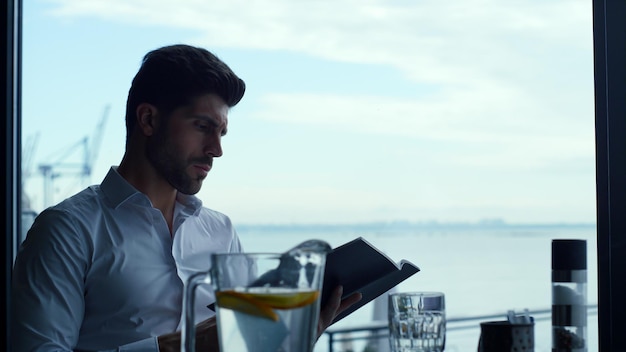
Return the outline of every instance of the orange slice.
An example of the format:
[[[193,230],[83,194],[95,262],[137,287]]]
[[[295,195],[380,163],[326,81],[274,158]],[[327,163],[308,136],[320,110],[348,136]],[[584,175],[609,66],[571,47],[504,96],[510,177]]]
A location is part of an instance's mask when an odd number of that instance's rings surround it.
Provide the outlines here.
[[[275,321],[279,320],[277,313],[268,305],[252,298],[248,295],[239,292],[231,291],[222,291],[216,293],[216,302],[219,307],[235,310],[247,314],[266,318]]]
[[[272,293],[258,293],[250,294],[249,297],[253,299],[276,309],[292,309],[306,306],[315,302],[319,295],[319,291],[302,291],[298,292]]]

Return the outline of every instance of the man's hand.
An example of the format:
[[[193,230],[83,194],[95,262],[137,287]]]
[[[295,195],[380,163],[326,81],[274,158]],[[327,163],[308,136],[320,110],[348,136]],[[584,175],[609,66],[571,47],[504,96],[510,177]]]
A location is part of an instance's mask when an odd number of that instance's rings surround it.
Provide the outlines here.
[[[215,352],[219,352],[216,318],[212,317],[196,325],[196,351]],[[159,352],[180,352],[181,348],[181,333],[179,332],[158,336]]]
[[[343,292],[343,286],[338,286],[333,291],[329,300],[325,307],[322,307],[318,322],[317,337],[319,338],[323,333],[332,323],[336,316],[352,305],[360,301],[362,297],[361,293],[356,292],[343,300],[341,300]]]

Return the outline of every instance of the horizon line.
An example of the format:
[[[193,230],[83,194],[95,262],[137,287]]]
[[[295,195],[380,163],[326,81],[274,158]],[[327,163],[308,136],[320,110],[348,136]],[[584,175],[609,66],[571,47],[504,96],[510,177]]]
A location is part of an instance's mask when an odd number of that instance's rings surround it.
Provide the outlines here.
[[[434,220],[414,221],[406,220],[355,222],[284,222],[261,223],[247,222],[241,222],[235,225],[237,228],[244,227],[348,227],[355,226],[359,227],[368,226],[387,226],[391,227],[396,226],[413,226],[417,227],[422,226],[465,226],[488,227],[540,226],[597,226],[596,222],[579,222],[557,221],[549,221],[509,222],[499,219],[463,221],[448,221]]]

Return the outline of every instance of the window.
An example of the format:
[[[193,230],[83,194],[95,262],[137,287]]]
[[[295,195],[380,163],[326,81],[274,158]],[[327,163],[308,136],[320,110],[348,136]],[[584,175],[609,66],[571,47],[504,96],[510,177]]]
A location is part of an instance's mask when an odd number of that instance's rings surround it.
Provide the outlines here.
[[[468,100],[492,96],[493,100],[484,102],[484,105],[493,108],[494,116],[504,116],[504,120],[488,120],[495,121],[490,127],[495,128],[493,135],[482,130],[475,124],[459,121],[460,125],[433,119],[419,122],[405,121],[406,124],[392,124],[391,126],[371,124],[388,117],[402,117],[412,106],[395,106],[395,109],[386,109],[389,106],[384,104],[389,100],[393,101],[398,98],[427,97],[432,99],[437,97],[437,93],[442,93],[441,87],[429,82],[431,85],[419,86],[409,83],[416,77],[405,77],[392,83],[391,85],[400,85],[404,93],[391,94],[382,88],[388,87],[385,79],[399,75],[398,69],[390,69],[371,79],[375,81],[379,91],[368,92],[365,84],[357,91],[340,84],[351,80],[358,81],[384,59],[385,53],[380,52],[361,54],[374,62],[368,62],[362,66],[335,60],[333,57],[325,57],[325,61],[298,52],[308,43],[304,36],[301,42],[294,42],[294,48],[290,51],[291,59],[285,61],[278,60],[273,55],[272,48],[266,49],[258,55],[251,55],[252,51],[228,48],[229,44],[215,40],[216,45],[205,45],[212,49],[213,46],[224,50],[214,49],[249,83],[249,99],[251,102],[238,107],[231,113],[231,132],[238,129],[243,132],[235,138],[235,133],[229,133],[230,141],[227,147],[231,155],[219,161],[222,172],[217,167],[214,173],[215,186],[205,187],[207,195],[203,197],[218,205],[215,207],[231,215],[236,223],[242,223],[242,237],[249,229],[246,229],[246,222],[253,224],[262,222],[273,214],[282,214],[279,207],[263,206],[267,213],[253,212],[268,199],[281,200],[287,204],[293,204],[292,199],[299,201],[298,207],[303,213],[310,213],[316,220],[330,218],[330,215],[338,214],[342,216],[334,219],[334,223],[343,223],[344,218],[351,221],[346,223],[362,222],[373,218],[370,217],[358,218],[359,214],[365,214],[368,206],[371,207],[386,196],[392,195],[387,199],[387,203],[380,207],[378,214],[392,214],[390,218],[374,218],[376,220],[388,225],[380,231],[380,238],[393,237],[393,226],[401,226],[396,220],[405,220],[402,218],[392,218],[394,214],[429,214],[430,216],[421,219],[407,219],[414,222],[437,220],[446,223],[454,222],[455,224],[466,222],[476,225],[498,226],[498,221],[493,221],[491,217],[502,218],[506,223],[518,224],[524,221],[498,214],[497,210],[502,210],[496,202],[490,203],[490,199],[480,193],[483,188],[477,186],[490,186],[500,192],[500,195],[511,200],[510,204],[537,204],[520,202],[520,200],[537,198],[538,199],[564,200],[563,204],[547,203],[558,209],[559,205],[573,204],[579,201],[590,206],[578,212],[569,212],[575,215],[571,217],[593,225],[595,213],[591,204],[595,204],[593,191],[589,194],[595,183],[593,169],[593,144],[591,127],[593,112],[590,112],[594,92],[591,92],[591,9],[585,4],[570,5],[584,11],[577,10],[571,13],[580,15],[582,17],[566,16],[574,22],[576,18],[584,18],[583,22],[588,26],[575,27],[583,34],[584,39],[577,37],[581,46],[577,50],[585,51],[588,56],[579,62],[572,62],[573,59],[549,61],[551,64],[538,71],[540,74],[554,74],[563,71],[569,72],[567,68],[584,67],[586,77],[580,78],[580,82],[568,81],[572,86],[581,87],[583,91],[580,109],[568,105],[550,104],[534,106],[537,110],[554,112],[556,120],[539,120],[528,124],[518,124],[522,120],[515,120],[512,117],[532,117],[533,107],[520,106],[516,100],[506,100],[507,94],[512,92],[504,88],[513,89],[513,93],[517,93],[512,87],[505,87],[494,93],[484,94],[479,90],[471,91],[477,95],[464,96],[460,93],[468,93],[460,88],[457,92],[460,97]],[[107,37],[118,37],[123,32],[120,28],[129,29],[131,26],[124,21],[124,16],[116,16],[121,22],[95,16],[88,8],[65,8],[66,11],[53,11],[58,4],[39,5],[48,7],[46,11],[39,12],[36,21],[30,23],[43,23],[52,18],[60,19],[61,17],[46,17],[48,14],[67,15],[66,22],[56,24],[63,30],[53,35],[51,31],[47,34],[57,38],[69,39],[70,43],[55,43],[56,46],[29,48],[28,39],[34,33],[25,25],[25,35],[24,75],[25,85],[30,81],[28,75],[54,74],[42,68],[41,71],[28,72],[28,64],[35,65],[37,53],[47,52],[67,53],[71,47],[93,48],[74,61],[67,60],[67,55],[55,55],[48,64],[50,65],[67,64],[73,71],[90,72],[91,67],[85,65],[96,62],[95,59],[106,58],[107,65],[96,66],[107,74],[106,82],[96,80],[85,87],[86,80],[67,81],[61,77],[50,77],[50,82],[64,82],[67,87],[81,87],[75,91],[88,90],[91,93],[87,95],[81,94],[80,99],[71,99],[72,109],[68,109],[61,99],[46,97],[38,105],[55,107],[43,115],[27,102],[32,87],[24,87],[24,142],[38,129],[49,132],[50,122],[46,121],[35,127],[28,125],[28,116],[49,116],[49,120],[57,122],[67,118],[76,130],[85,131],[91,140],[98,139],[92,134],[103,117],[106,105],[111,104],[110,118],[105,129],[99,132],[105,133],[104,138],[115,147],[108,147],[104,142],[98,160],[102,164],[94,168],[93,182],[98,182],[103,172],[109,166],[118,162],[121,156],[121,149],[112,150],[123,145],[123,124],[120,122],[123,115],[121,106],[116,106],[113,102],[123,102],[129,79],[138,65],[139,59],[144,52],[162,44],[174,41],[194,41],[197,43],[212,43],[210,40],[199,39],[198,33],[184,26],[181,30],[175,24],[170,23],[166,29],[156,26],[154,23],[145,23],[132,28],[137,33],[136,42],[123,46],[121,44],[111,50],[113,43],[107,43]],[[512,139],[520,142],[526,141],[528,150],[523,149],[507,149],[512,147],[509,143],[495,144],[503,148],[499,151],[522,162],[534,160],[523,152],[528,152],[531,156],[541,156],[543,150],[549,156],[556,156],[556,159],[539,159],[549,164],[548,160],[560,160],[563,164],[553,165],[555,169],[569,170],[574,178],[579,170],[580,182],[570,177],[560,178],[555,174],[544,179],[534,179],[531,170],[522,174],[527,177],[526,181],[536,186],[525,189],[528,192],[521,195],[510,193],[515,187],[509,187],[510,184],[499,184],[498,180],[513,180],[515,169],[509,169],[507,173],[500,173],[499,170],[507,167],[506,159],[498,159],[492,151],[493,144],[486,143],[499,135],[500,132],[514,131],[521,132],[537,132],[530,134],[536,137],[530,140]],[[431,48],[439,43],[442,50],[450,50],[455,54],[441,58],[441,61],[412,61],[407,64],[427,69],[425,74],[436,76],[442,72],[436,68],[447,63],[445,58],[462,57],[468,61],[481,59],[481,57],[463,56],[473,51],[466,52],[458,49],[464,45],[481,44],[471,41],[438,42],[436,36],[427,37],[434,41],[425,43],[418,48]],[[405,188],[406,197],[416,197],[426,195],[435,202],[420,206],[419,203],[413,204],[413,207],[404,213],[397,212],[398,209],[394,207],[404,194],[401,191],[392,192],[391,188],[385,188],[381,181],[385,178],[372,177],[368,173],[373,168],[386,170],[394,176],[391,182],[401,183],[415,188]],[[619,227],[610,228],[614,231],[604,235],[602,226],[608,226],[608,224],[617,224],[615,215],[607,219],[598,218],[600,241],[601,268],[623,268],[624,264],[615,259],[605,260],[601,254],[616,254],[619,248],[611,247],[610,238],[617,235]],[[439,131],[444,137],[453,136],[450,140],[436,140],[426,148],[426,152],[411,145],[412,139],[402,133],[414,129],[427,129],[429,131]],[[91,25],[107,25],[106,37],[81,37],[80,33],[73,31],[72,26],[90,23]],[[257,92],[280,91],[282,87],[303,87],[309,94],[276,94],[267,96],[254,95],[254,82],[271,82],[266,91],[266,87],[257,87]],[[324,75],[326,72],[341,72],[344,81],[339,80],[332,87],[339,90],[342,99],[336,99],[335,96],[318,96],[318,93],[327,91],[322,83],[335,75]],[[462,215],[463,211],[473,208],[470,205],[475,203],[461,203],[458,207],[449,207],[451,201],[463,195],[472,197],[483,205],[479,208],[493,211],[489,212]],[[443,157],[450,157],[450,150],[445,149],[459,143],[459,138],[476,136],[476,144],[469,144],[464,153],[458,160],[447,159]],[[498,46],[503,51],[521,43],[522,47],[537,50],[536,55],[537,62],[526,56],[529,64],[541,64],[540,58],[551,58],[547,53],[540,50],[547,50],[548,45],[523,46],[524,42],[509,42],[510,46]],[[559,129],[567,126],[568,132],[575,134],[585,141],[582,145],[587,145],[578,150],[579,154],[566,154],[571,151],[567,142],[566,133],[560,134]],[[530,206],[528,208],[510,209],[510,214],[522,213],[538,217],[546,213],[549,221],[551,207],[541,208]],[[570,32],[555,27],[544,28],[540,30],[542,24],[553,22],[533,22],[524,23],[532,28],[535,26],[538,34],[545,34],[546,37]],[[39,148],[54,152],[72,143],[66,139],[62,141],[70,143],[45,142],[45,139],[50,137],[40,133]],[[618,301],[609,298],[624,293],[613,287],[606,296],[599,295],[600,302],[610,302],[605,307],[605,314],[610,315],[611,304],[619,305]],[[609,35],[606,36],[608,51],[607,63],[615,59],[617,63],[624,57],[620,51],[611,51],[611,44],[619,40]],[[450,160],[458,162],[454,166],[470,163],[482,167],[482,171],[453,173],[459,169],[450,166]],[[439,30],[461,26],[461,29],[471,30],[471,27],[462,27],[462,22],[457,17],[455,21],[445,21],[435,18],[440,22]],[[619,32],[611,21],[613,15],[620,14],[621,8],[610,8],[606,19],[610,33]],[[548,92],[554,87],[564,88],[562,81],[556,80],[552,82],[554,86],[540,86],[529,83],[527,87],[535,87],[539,92]],[[507,70],[507,65],[499,65],[499,62],[493,62],[494,72],[504,77],[515,73]],[[263,73],[251,69],[245,64],[253,59],[264,64],[265,71]],[[287,161],[293,168],[284,172],[266,175],[267,170],[278,170],[279,164]],[[370,115],[370,110],[360,109],[364,102],[374,102],[380,104],[377,112]],[[604,326],[617,326],[620,318],[611,316],[609,321],[600,320],[601,334]],[[351,171],[334,179],[322,171],[340,169]],[[440,10],[437,14],[444,17],[445,13],[460,14],[472,8]],[[291,103],[306,107],[311,114],[303,116],[293,113],[297,111]],[[290,223],[305,222],[295,214],[288,217],[279,218],[276,222],[283,220]],[[609,118],[620,110],[611,104],[607,104],[606,113],[609,121],[616,121]],[[392,137],[386,138],[376,133],[380,129],[394,128],[402,131],[386,131],[392,133]],[[299,188],[302,184],[321,184],[326,186],[309,189],[301,193]],[[361,183],[370,185],[374,192],[363,194],[357,188]],[[335,38],[334,36],[319,37],[319,40],[313,41],[318,47]],[[419,161],[425,156],[437,156],[421,165],[419,172],[413,173]],[[370,98],[373,93],[389,93],[381,100],[363,99],[363,95]],[[328,112],[322,108],[335,101],[340,100],[337,110]],[[606,204],[609,209],[619,209],[619,197],[616,199],[611,192],[613,203]],[[564,99],[564,97],[571,98],[569,94],[551,96],[560,104],[572,99]],[[510,102],[520,109],[513,112],[497,103]],[[268,187],[270,181],[279,181],[281,185],[287,187],[287,191],[282,191],[278,187]],[[257,204],[256,208],[251,207],[249,213],[238,209],[241,204]],[[330,209],[320,209],[311,201],[321,199]],[[122,59],[110,53],[118,51],[128,53],[128,59]],[[554,189],[571,190],[571,195],[553,194]],[[596,0],[596,16],[599,16],[604,3]],[[429,173],[438,168],[439,171],[449,171],[436,178]],[[449,105],[448,118],[459,112],[454,110],[457,106]],[[280,121],[289,117],[304,119],[298,121],[304,125],[299,127],[293,120]],[[600,341],[608,341],[609,344],[620,337],[612,335],[604,340],[603,334]],[[276,145],[269,143],[266,137],[268,133],[276,137]],[[471,70],[452,71],[460,77],[471,73]],[[625,87],[616,86],[615,82],[609,82],[609,88],[621,91]],[[527,77],[522,72],[515,72],[516,77],[530,80],[532,75]],[[609,130],[617,135],[623,134],[619,124],[610,127],[617,127],[617,130]],[[42,191],[34,191],[36,200],[42,201]],[[563,155],[561,152],[572,157],[572,160],[561,160],[558,155]],[[312,122],[318,122],[318,118],[325,124],[321,126],[305,125]],[[314,132],[317,138],[307,139],[305,132]],[[425,180],[430,182],[416,182],[421,179],[423,173],[432,177]],[[604,287],[603,279],[610,282],[610,276],[600,277],[601,289]],[[491,64],[495,58],[486,55],[482,59]],[[593,299],[595,286],[589,285],[590,299]],[[507,18],[504,12],[494,18],[504,21]],[[494,36],[508,34],[500,31],[487,32]],[[64,96],[75,97],[74,90],[64,92]],[[425,137],[435,139],[441,135],[433,135],[421,132]],[[106,84],[117,87],[111,91],[102,89]],[[572,115],[586,116],[575,123]],[[346,137],[347,134],[356,134],[349,144]],[[437,236],[437,231],[430,232],[427,240]],[[403,41],[403,37],[395,38],[405,46],[412,46]],[[465,136],[459,133],[468,129],[473,132]],[[612,162],[610,164],[602,164],[602,160],[597,161],[599,166],[616,165]],[[602,145],[603,134],[599,134],[598,145]],[[311,70],[320,74],[301,73],[301,71]],[[611,190],[620,184],[613,179]],[[351,213],[342,212],[342,208],[355,210]],[[523,189],[524,183],[513,183],[517,187]],[[549,5],[540,8],[549,14]],[[316,59],[312,66],[307,65],[306,61]],[[85,46],[89,42],[97,42],[97,46]],[[406,147],[398,149],[394,154],[392,146]],[[286,96],[292,100],[287,100],[290,104],[282,104]],[[67,114],[81,115],[75,120]],[[309,100],[313,94],[322,99]],[[485,154],[493,158],[487,160],[481,159]],[[437,215],[445,214],[451,218],[439,218]],[[293,147],[301,144],[307,148],[299,149]],[[564,222],[565,218],[555,218],[556,222]],[[549,266],[541,266],[547,275]],[[25,9],[25,19],[29,18],[28,8]],[[375,33],[372,33],[372,40],[379,39]],[[428,241],[418,242],[420,246],[425,246]],[[567,38],[554,42],[564,44]],[[335,155],[338,159],[330,160],[329,155]],[[294,77],[307,77],[303,80],[295,80]],[[433,210],[440,210],[440,212],[432,214],[428,212]],[[412,260],[421,265],[419,257]],[[477,117],[482,116],[480,111],[474,112]],[[578,163],[574,160],[578,157],[584,162]],[[55,189],[61,189],[61,179]],[[337,120],[341,121],[338,127],[333,124]],[[350,121],[352,124],[341,125],[344,121]],[[505,116],[507,112],[516,114],[514,116]],[[35,179],[24,180],[36,184]],[[232,30],[235,34],[238,29],[235,25]],[[558,143],[549,137],[558,137]],[[56,193],[57,201],[63,196]],[[552,20],[559,16],[546,16]],[[112,81],[123,82],[116,86]],[[354,111],[350,108],[359,107],[360,110]],[[257,133],[245,132],[246,128]],[[481,176],[490,175],[484,181]],[[324,181],[332,181],[329,187]],[[541,131],[539,127],[546,128],[548,131]],[[609,103],[612,95],[607,94]],[[319,145],[319,139],[326,143]],[[547,151],[541,148],[555,148]],[[553,187],[541,188],[547,184]],[[452,188],[437,185],[451,185]],[[617,146],[609,145],[609,148],[617,148]],[[561,11],[562,7],[553,5]],[[528,11],[528,13],[537,13],[537,11]],[[563,47],[557,47],[563,53]],[[532,165],[523,164],[532,169]],[[78,140],[82,133],[77,133]],[[370,24],[373,29],[378,26]],[[615,77],[614,75],[606,75],[606,77]],[[507,24],[515,25],[515,21]],[[296,67],[288,67],[297,63]],[[115,117],[117,122],[111,123]],[[289,154],[281,149],[289,150]],[[317,168],[309,168],[311,164]],[[603,169],[599,167],[599,175]],[[252,153],[256,158],[249,157]],[[110,154],[114,155],[108,158],[106,156]],[[600,305],[601,315],[603,306]],[[307,34],[304,30],[300,34]],[[599,200],[603,199],[599,193]],[[590,262],[590,269],[594,262]],[[528,19],[537,19],[531,16]],[[105,66],[116,67],[111,69]],[[46,89],[38,86],[37,89]],[[341,192],[334,191],[340,188]],[[349,118],[359,117],[353,120]],[[391,218],[391,226],[388,221]],[[381,240],[380,243],[388,243]],[[516,244],[514,240],[510,244]],[[373,13],[382,16],[380,13]],[[549,237],[553,234],[546,234]]]

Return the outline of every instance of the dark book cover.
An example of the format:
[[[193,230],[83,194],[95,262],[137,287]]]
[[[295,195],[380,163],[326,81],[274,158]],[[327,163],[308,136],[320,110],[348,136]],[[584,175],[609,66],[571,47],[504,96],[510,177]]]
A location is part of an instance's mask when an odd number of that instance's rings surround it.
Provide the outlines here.
[[[332,250],[327,256],[326,260],[324,281],[322,291],[321,306],[324,307],[333,289],[339,285],[343,285],[343,299],[356,292],[361,292],[362,300],[353,305],[336,317],[333,324],[342,319],[361,307],[388,291],[420,270],[417,266],[408,261],[403,260],[398,263],[394,261],[364,239],[359,237]]]

